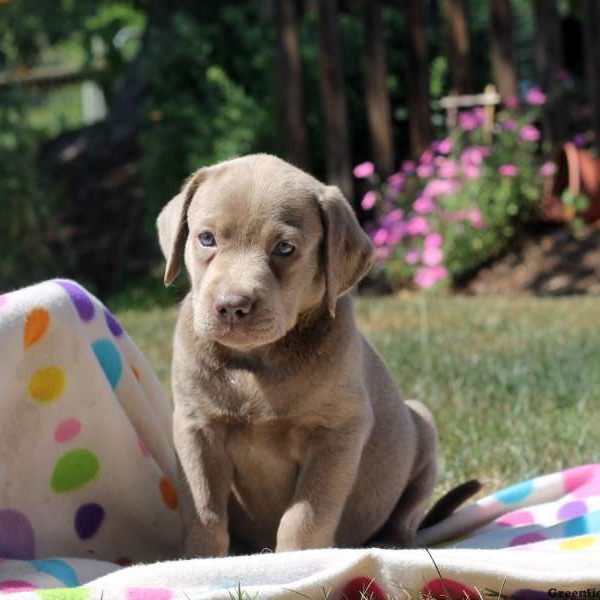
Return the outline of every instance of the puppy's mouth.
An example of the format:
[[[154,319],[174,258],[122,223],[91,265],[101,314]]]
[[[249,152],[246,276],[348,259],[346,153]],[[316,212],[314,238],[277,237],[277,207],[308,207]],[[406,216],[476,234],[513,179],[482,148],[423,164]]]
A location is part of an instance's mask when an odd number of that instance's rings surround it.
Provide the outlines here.
[[[271,319],[265,319],[261,320],[251,320],[247,321],[243,320],[227,323],[213,323],[210,332],[210,337],[222,345],[238,349],[248,348],[266,344],[274,341],[280,337],[276,323]]]

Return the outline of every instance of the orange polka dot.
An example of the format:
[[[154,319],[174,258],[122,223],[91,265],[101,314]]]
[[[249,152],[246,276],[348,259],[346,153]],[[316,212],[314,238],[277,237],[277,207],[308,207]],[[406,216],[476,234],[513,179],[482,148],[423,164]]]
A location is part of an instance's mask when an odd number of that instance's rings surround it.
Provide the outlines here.
[[[178,495],[176,490],[172,484],[169,480],[163,477],[160,481],[160,490],[163,501],[168,508],[174,511],[178,509]]]
[[[35,308],[28,313],[25,320],[24,335],[24,348],[26,349],[36,344],[46,333],[50,322],[50,316],[47,310],[40,308]]]
[[[138,382],[141,382],[140,374],[138,370],[135,366],[131,366],[131,370],[132,370],[134,376]]]

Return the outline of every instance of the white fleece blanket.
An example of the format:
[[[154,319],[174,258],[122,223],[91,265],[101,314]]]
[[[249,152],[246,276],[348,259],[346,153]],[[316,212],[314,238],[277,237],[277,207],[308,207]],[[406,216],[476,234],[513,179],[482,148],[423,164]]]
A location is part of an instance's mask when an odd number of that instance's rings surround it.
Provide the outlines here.
[[[600,532],[600,465],[584,465],[516,484],[461,509],[449,519],[421,533],[421,544],[430,546],[452,538],[451,548],[424,550],[324,550],[185,561],[155,562],[174,557],[180,530],[176,493],[171,482],[175,475],[175,456],[170,440],[171,408],[150,366],[112,314],[101,303],[73,281],[55,280],[0,296],[0,594],[14,594],[14,598],[148,600],[242,598],[382,599],[426,595],[438,598],[508,597],[512,599],[573,596],[600,599]]]

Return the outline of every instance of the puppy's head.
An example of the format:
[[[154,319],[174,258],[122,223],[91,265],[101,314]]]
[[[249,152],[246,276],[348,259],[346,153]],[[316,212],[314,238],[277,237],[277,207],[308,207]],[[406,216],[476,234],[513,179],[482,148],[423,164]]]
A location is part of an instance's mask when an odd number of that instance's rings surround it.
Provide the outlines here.
[[[195,331],[199,336],[239,350],[246,350],[276,341],[294,327],[300,314],[324,302],[334,316],[337,300],[364,276],[372,262],[372,244],[360,227],[350,206],[337,187],[324,185],[302,171],[275,157],[267,155],[251,155],[201,169],[189,178],[181,192],[164,207],[157,220],[160,244],[167,261],[165,283],[170,284],[179,272],[182,253],[191,280]]]

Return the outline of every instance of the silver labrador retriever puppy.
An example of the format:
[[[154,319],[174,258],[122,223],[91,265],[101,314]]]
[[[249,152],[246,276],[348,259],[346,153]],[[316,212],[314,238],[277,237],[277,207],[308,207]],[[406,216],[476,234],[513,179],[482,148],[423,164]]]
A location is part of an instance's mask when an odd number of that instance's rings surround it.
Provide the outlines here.
[[[373,248],[342,193],[274,156],[260,154],[239,158],[198,170],[162,211],[157,221],[161,248],[167,260],[165,281],[168,285],[178,274],[182,253],[192,286],[181,307],[175,334],[172,379],[174,402],[174,440],[183,473],[184,551],[187,556],[215,556],[228,554],[231,534],[248,552],[271,548],[282,551],[338,546],[359,546],[369,541],[404,546],[411,545],[436,479],[436,429],[428,409],[416,402],[403,402],[381,357],[356,328],[349,291],[366,274],[372,262]]]

